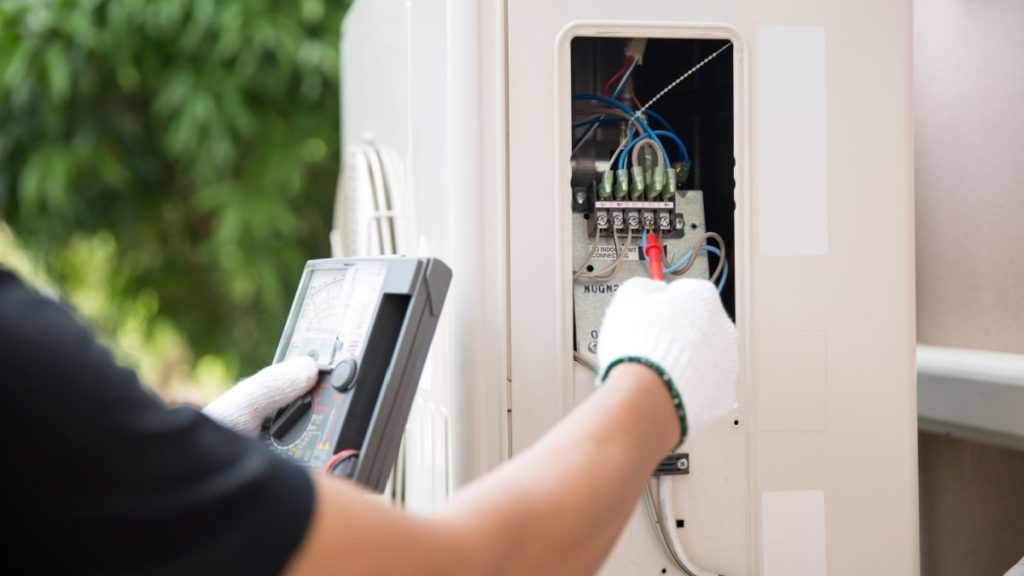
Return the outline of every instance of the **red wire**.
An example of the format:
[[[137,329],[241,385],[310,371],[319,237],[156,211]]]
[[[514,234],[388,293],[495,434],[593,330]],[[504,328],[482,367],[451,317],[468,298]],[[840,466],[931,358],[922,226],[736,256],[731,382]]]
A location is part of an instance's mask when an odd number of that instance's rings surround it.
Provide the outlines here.
[[[648,232],[647,245],[645,250],[645,254],[649,262],[649,272],[651,279],[660,281],[664,280],[662,257],[663,249],[657,237],[653,232]]]
[[[634,60],[634,56],[628,56],[623,67],[612,77],[607,81],[602,90],[602,94],[607,96],[612,84],[624,74],[629,68]]]
[[[634,84],[633,77],[630,77],[628,84],[631,96],[634,101],[634,105],[636,109],[640,109],[644,107],[643,106],[637,95]]]
[[[332,457],[325,466],[324,470],[324,474],[331,475],[335,466],[336,466],[343,460],[351,456],[358,455],[358,450],[352,449],[347,449],[339,452]]]

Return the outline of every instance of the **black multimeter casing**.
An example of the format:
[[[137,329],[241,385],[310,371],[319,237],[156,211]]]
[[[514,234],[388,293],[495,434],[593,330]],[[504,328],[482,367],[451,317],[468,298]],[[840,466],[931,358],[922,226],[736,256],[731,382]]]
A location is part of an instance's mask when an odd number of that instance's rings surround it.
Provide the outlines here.
[[[275,358],[275,363],[305,353],[315,358],[321,370],[313,390],[280,410],[265,422],[261,436],[275,452],[312,469],[321,470],[331,464],[330,472],[342,474],[381,493],[396,460],[400,443],[453,274],[443,262],[434,258],[378,257],[313,260],[306,264]],[[344,452],[344,466],[337,459]]]

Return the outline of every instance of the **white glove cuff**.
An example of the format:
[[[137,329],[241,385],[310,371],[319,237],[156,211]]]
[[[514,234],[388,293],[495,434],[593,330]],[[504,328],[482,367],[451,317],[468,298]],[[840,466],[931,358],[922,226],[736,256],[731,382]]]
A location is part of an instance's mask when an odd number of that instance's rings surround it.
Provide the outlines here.
[[[657,363],[647,358],[627,355],[611,361],[606,367],[600,378],[602,385],[614,367],[624,363],[635,363],[643,365],[656,373],[666,386],[673,400],[677,413],[680,425],[680,439],[672,451],[674,452],[684,441],[688,432],[687,418],[684,403],[670,374]]]

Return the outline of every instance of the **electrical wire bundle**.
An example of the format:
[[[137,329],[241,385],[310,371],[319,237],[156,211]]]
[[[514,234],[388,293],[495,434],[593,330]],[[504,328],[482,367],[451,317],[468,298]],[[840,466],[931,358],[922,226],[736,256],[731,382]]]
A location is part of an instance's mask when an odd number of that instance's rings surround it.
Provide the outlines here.
[[[683,141],[664,117],[650,109],[651,105],[730,46],[726,44],[681,75],[645,104],[640,102],[634,87],[634,76],[641,62],[646,41],[634,40],[627,43],[625,61],[622,67],[603,84],[602,94],[577,94],[572,97],[574,105],[572,130],[579,133],[574,142],[571,154],[575,155],[594,135],[601,125],[620,125],[620,143],[611,155],[607,169],[602,173],[597,197],[601,200],[624,200],[628,197],[633,200],[670,200],[674,197],[677,184],[687,179],[691,163],[689,153]],[[706,233],[698,241],[694,249],[682,254],[674,261],[651,267],[652,278],[667,274],[682,275],[691,269],[699,253],[715,254],[719,262],[711,278],[721,293],[729,276],[724,239],[718,234]],[[589,254],[574,273],[573,278],[602,282],[610,280],[621,263],[632,250],[633,225],[628,225],[625,245],[621,245],[617,222],[611,226],[611,234],[616,256],[612,263],[597,271],[592,264],[603,227],[598,227]],[[679,156],[671,164],[662,138],[672,142]],[[654,237],[653,231],[641,231],[641,251],[647,255],[649,234]],[[660,127],[656,131],[647,121],[655,121]],[[713,239],[717,247],[706,242]]]

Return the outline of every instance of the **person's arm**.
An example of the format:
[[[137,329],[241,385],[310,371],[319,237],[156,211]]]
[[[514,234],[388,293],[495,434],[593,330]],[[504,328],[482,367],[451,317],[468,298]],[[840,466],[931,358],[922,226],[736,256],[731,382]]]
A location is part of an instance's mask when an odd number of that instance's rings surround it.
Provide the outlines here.
[[[605,385],[556,428],[528,450],[459,493],[444,511],[434,518],[418,518],[391,507],[349,483],[327,478],[317,478],[314,517],[305,541],[290,565],[289,573],[299,575],[334,574],[503,574],[592,574],[600,566],[635,505],[644,483],[660,460],[680,438],[679,421],[666,386],[652,370],[635,364],[624,364],[614,368]]]
[[[734,386],[737,366],[736,333],[710,283],[682,280],[671,284],[634,279],[620,287],[602,325],[599,352],[605,384],[531,448],[458,493],[445,510],[430,518],[409,516],[348,483],[326,478],[316,479],[314,517],[303,543],[288,566],[290,575],[339,574],[530,574],[582,575],[595,573],[608,554],[657,463],[687,432],[704,427],[722,408],[709,391]]]

